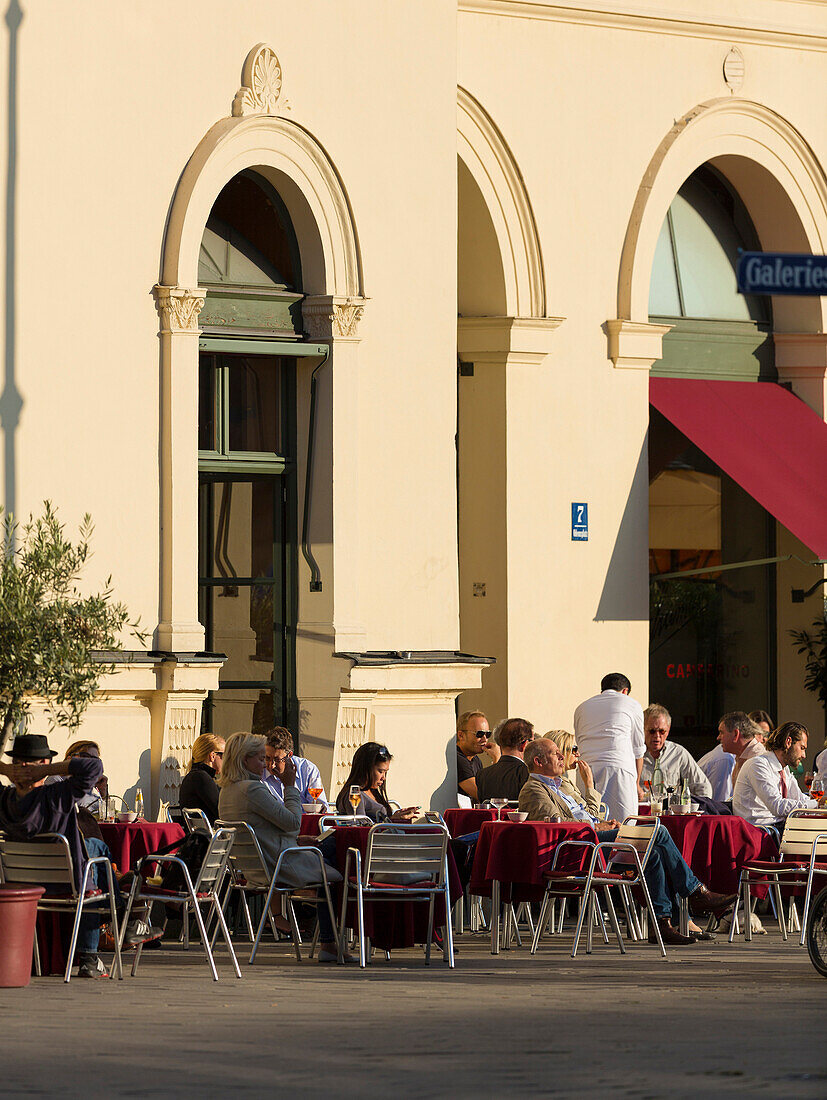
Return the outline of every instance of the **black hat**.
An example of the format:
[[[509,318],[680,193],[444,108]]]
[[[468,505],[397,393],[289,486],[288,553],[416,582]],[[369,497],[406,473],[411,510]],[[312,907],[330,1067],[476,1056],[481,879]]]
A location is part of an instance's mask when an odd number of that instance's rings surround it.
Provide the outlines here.
[[[46,736],[41,734],[22,734],[17,736],[11,749],[5,754],[17,760],[28,761],[36,761],[56,756],[57,752],[50,749]]]

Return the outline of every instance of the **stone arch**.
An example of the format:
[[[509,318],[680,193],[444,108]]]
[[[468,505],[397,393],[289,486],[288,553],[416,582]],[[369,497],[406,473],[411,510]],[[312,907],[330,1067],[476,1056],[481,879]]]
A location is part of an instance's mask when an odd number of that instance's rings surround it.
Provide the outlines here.
[[[363,297],[363,272],[358,237],[348,196],[337,172],[325,150],[309,132],[296,123],[277,116],[260,115],[223,119],[210,129],[191,156],[178,183],[168,219],[162,253],[160,283],[165,286],[196,287],[201,236],[213,203],[225,184],[245,168],[255,168],[273,183],[287,206],[295,228],[301,254],[305,291],[310,294],[325,294],[348,298]]]
[[[827,182],[819,162],[802,135],[776,113],[758,103],[733,99],[718,99],[701,104],[675,123],[658,147],[647,168],[636,195],[622,251],[618,283],[617,324],[645,325],[648,321],[649,282],[656,243],[666,212],[680,186],[694,170],[707,163],[718,169],[734,187],[749,210],[763,249],[823,253],[827,244]],[[780,297],[772,299],[776,332],[824,332],[827,304],[824,299]]]
[[[470,173],[481,193],[492,222],[502,260],[505,293],[506,315],[519,318],[542,318],[546,316],[546,296],[544,270],[539,238],[532,208],[521,172],[512,153],[499,129],[478,101],[463,88],[458,88],[457,116],[458,140],[458,156]]]

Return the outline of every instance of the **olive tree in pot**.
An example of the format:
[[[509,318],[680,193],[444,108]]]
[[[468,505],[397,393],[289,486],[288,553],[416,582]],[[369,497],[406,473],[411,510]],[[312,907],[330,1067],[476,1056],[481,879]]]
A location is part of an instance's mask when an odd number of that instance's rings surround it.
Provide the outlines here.
[[[79,529],[77,543],[68,539],[51,503],[46,500],[42,515],[19,526],[10,515],[2,516],[0,564],[0,753],[13,732],[24,729],[33,700],[46,705],[51,726],[76,728],[98,688],[101,678],[116,671],[111,658],[125,628],[143,643],[144,636],[124,605],[114,600],[109,577],[102,591],[84,595],[78,587],[83,567],[89,558],[93,526],[90,515],[85,515]]]

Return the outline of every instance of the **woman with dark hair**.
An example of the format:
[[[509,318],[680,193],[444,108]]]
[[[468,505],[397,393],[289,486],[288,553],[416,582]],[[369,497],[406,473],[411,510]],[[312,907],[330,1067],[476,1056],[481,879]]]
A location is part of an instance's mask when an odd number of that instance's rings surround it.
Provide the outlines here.
[[[351,770],[336,800],[338,813],[363,815],[378,823],[389,820],[403,823],[411,821],[420,814],[420,807],[410,807],[393,812],[387,797],[386,779],[392,757],[386,746],[373,742],[367,742],[358,748],[351,763]],[[361,801],[355,808],[350,801],[351,787],[358,787],[361,792]]]

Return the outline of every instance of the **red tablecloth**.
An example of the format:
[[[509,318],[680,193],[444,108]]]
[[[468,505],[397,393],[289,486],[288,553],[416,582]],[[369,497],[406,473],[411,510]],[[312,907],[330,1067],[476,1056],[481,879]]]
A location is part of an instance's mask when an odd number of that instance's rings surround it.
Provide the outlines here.
[[[100,823],[101,833],[112,854],[112,860],[122,874],[134,868],[140,858],[183,838],[185,834],[181,827],[172,823],[137,821],[132,823]]]
[[[423,943],[427,937],[428,902],[415,902],[365,901],[365,933],[376,948],[383,950],[389,950],[410,947],[417,943]],[[370,826],[342,826],[335,829],[337,865],[344,875],[347,850],[351,847],[358,848],[364,858],[366,851]],[[453,902],[461,895],[462,889],[453,856],[449,848],[448,855],[449,893]],[[435,906],[434,927],[438,928],[445,923],[444,906],[438,900]],[[355,904],[350,904],[347,921],[349,927],[355,927]],[[351,875],[356,870],[351,858]],[[339,906],[341,902],[341,893],[337,891]]]
[[[301,836],[318,836],[319,832],[319,822],[322,815],[318,814],[311,814],[303,813],[302,816],[299,834]]]
[[[737,891],[742,866],[749,861],[772,859],[777,855],[777,845],[770,835],[736,816],[721,816],[661,815],[660,822],[667,829],[683,857],[700,880],[713,891],[727,894]]]
[[[454,838],[478,831],[485,822],[497,820],[497,811],[493,809],[453,808],[445,811],[443,816],[450,833]]]
[[[590,825],[577,822],[554,823],[534,822],[515,823],[507,822],[489,822],[482,825],[473,866],[470,887],[470,893],[490,896],[492,880],[503,883],[503,900],[510,898],[517,901],[536,900],[542,897],[545,881],[542,873],[551,867],[557,845],[563,840],[597,841],[596,833]],[[557,865],[561,869],[584,869],[590,856],[588,849],[571,848],[563,853]]]

